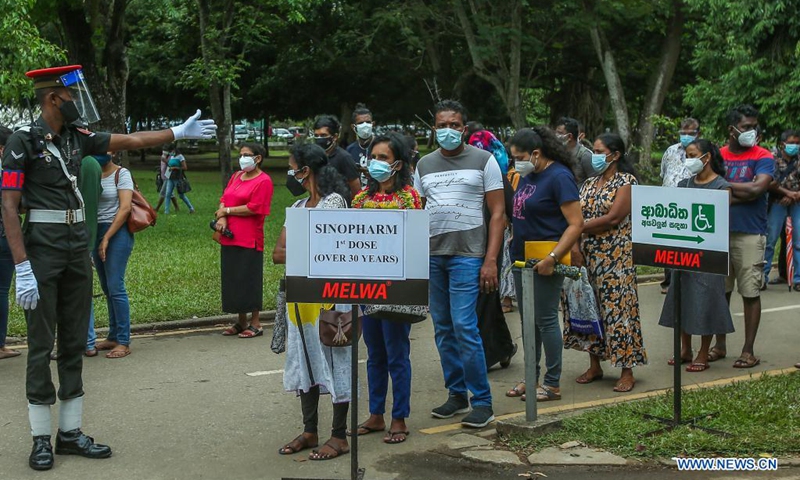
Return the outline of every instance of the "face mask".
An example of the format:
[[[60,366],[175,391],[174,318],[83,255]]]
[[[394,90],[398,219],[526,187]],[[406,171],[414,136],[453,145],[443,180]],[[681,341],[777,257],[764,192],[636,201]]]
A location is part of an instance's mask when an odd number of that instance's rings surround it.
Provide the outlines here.
[[[369,139],[373,134],[373,127],[372,123],[368,122],[364,122],[356,125],[356,133],[359,138],[363,140]]]
[[[797,155],[799,150],[800,144],[785,144],[784,146],[784,150],[787,155],[792,156]]]
[[[74,101],[70,100],[64,102],[62,98],[62,103],[59,108],[59,110],[62,116],[64,123],[69,124],[73,123],[81,118],[79,111]]]
[[[436,136],[438,144],[445,150],[452,151],[457,149],[462,144],[462,132],[449,128],[436,129]]]
[[[569,134],[557,134],[556,136],[561,143],[566,146],[569,142]]]
[[[610,164],[605,161],[608,155],[602,154],[592,154],[592,166],[596,173],[601,174],[607,169]]]
[[[534,166],[531,161],[515,161],[515,169],[520,175],[524,177],[534,169]]]
[[[685,164],[686,167],[692,175],[696,175],[700,173],[704,169],[705,165],[702,159],[705,155],[705,154],[700,157],[694,158],[687,158]]]
[[[322,148],[327,152],[333,143],[333,137],[315,137],[314,141],[315,141],[316,144]]]
[[[297,170],[288,170],[287,175],[286,186],[292,195],[296,197],[304,194],[306,190],[303,185],[305,179],[299,181],[295,176],[299,169]]]
[[[255,169],[256,165],[254,156],[240,156],[239,161],[240,169],[245,172],[249,172]]]
[[[95,155],[94,157],[102,168],[104,166],[107,164],[111,161],[111,156],[107,154],[103,155]]]
[[[758,134],[756,129],[750,130],[746,132],[740,132],[735,126],[734,128],[739,134],[737,140],[741,147],[749,148],[755,146],[757,141],[757,136]]]
[[[374,160],[369,161],[368,167],[368,171],[371,177],[378,182],[383,182],[389,179],[396,172],[392,168],[396,162],[391,165],[386,162],[378,160]]]
[[[687,135],[681,134],[679,138],[680,138],[680,141],[681,145],[685,148],[696,139],[696,136],[691,135]]]

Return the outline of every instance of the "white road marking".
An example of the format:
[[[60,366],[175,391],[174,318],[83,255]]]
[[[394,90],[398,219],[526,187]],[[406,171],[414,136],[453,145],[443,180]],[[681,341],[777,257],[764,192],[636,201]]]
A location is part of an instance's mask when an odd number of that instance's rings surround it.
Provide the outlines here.
[[[800,309],[800,305],[794,305],[790,306],[778,307],[769,309],[765,309],[761,311],[762,314],[767,313],[777,312],[791,310],[796,309]],[[742,316],[744,315],[743,311],[742,313],[735,313],[734,316]]]
[[[260,376],[264,376],[277,374],[281,374],[285,371],[282,369],[278,369],[280,370],[259,371],[248,373],[245,374],[248,376],[255,377]],[[359,364],[363,364],[366,363],[366,359],[363,359],[358,361]]]

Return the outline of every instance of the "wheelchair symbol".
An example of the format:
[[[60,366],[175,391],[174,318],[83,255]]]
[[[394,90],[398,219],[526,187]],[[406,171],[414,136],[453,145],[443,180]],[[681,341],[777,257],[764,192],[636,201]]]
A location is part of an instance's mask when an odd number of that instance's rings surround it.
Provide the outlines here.
[[[697,213],[694,218],[694,230],[702,232],[709,230],[712,226],[705,214],[703,212],[702,205],[697,205]]]

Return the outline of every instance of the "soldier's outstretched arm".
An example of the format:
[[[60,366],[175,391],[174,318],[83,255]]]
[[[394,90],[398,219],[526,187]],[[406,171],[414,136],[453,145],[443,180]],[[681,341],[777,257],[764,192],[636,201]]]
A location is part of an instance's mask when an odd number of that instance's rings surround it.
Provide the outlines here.
[[[6,236],[12,255],[14,263],[18,264],[28,259],[27,256],[22,236],[19,214],[19,207],[21,200],[22,190],[6,190],[5,188],[2,192],[2,212],[3,224],[5,228]]]
[[[118,151],[138,149],[151,147],[183,139],[212,139],[216,134],[217,127],[213,120],[200,120],[201,111],[198,109],[196,113],[182,124],[173,128],[157,131],[146,131],[129,134],[112,134],[110,140],[109,149],[112,151]]]

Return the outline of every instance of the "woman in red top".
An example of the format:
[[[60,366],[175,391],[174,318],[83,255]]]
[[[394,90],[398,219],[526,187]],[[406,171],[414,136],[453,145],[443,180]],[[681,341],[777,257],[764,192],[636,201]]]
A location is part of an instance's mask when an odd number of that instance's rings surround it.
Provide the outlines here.
[[[216,228],[222,234],[227,228],[233,236],[220,235],[222,311],[239,314],[238,322],[221,333],[227,336],[237,335],[241,338],[253,338],[263,334],[258,313],[263,307],[263,267],[264,221],[269,212],[273,191],[272,179],[259,168],[267,152],[261,144],[247,143],[240,148],[239,162],[241,171],[232,176],[223,194],[219,208],[215,215],[217,219]],[[251,312],[251,320],[247,321],[247,312]]]

